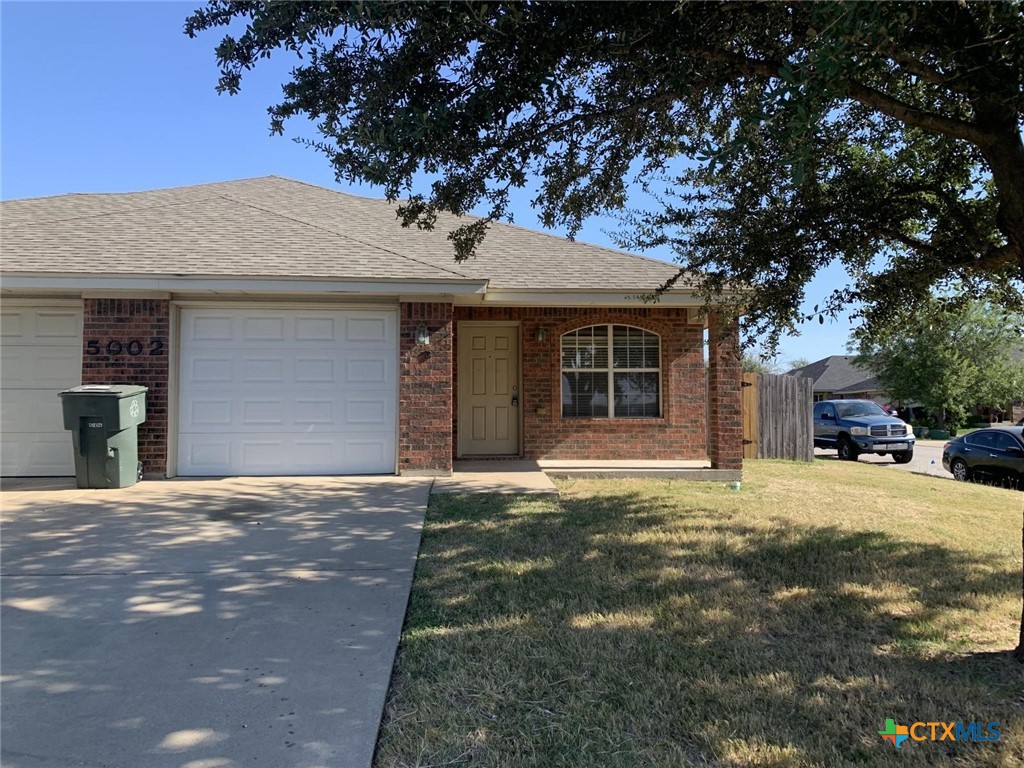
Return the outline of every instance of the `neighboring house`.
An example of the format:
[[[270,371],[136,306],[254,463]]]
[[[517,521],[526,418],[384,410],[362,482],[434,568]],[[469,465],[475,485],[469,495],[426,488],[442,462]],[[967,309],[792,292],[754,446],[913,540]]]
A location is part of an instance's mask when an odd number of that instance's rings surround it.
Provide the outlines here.
[[[273,176],[198,186],[122,194],[76,194],[0,204],[2,261],[2,474],[19,476],[72,474],[70,437],[62,428],[57,391],[83,383],[135,383],[148,386],[148,419],[140,429],[140,453],[148,477],[351,473],[448,474],[456,457],[487,456],[594,459],[710,459],[713,468],[741,469],[741,384],[737,323],[710,312],[707,375],[700,300],[680,285],[652,306],[637,299],[677,271],[670,264],[496,223],[474,259],[455,264],[447,234],[456,220],[444,216],[432,232],[398,225],[392,205]]]
[[[834,399],[864,399],[873,400],[882,405],[888,405],[890,401],[871,372],[855,364],[853,356],[833,355],[792,370],[786,374],[810,378],[813,382],[813,394],[815,402]]]

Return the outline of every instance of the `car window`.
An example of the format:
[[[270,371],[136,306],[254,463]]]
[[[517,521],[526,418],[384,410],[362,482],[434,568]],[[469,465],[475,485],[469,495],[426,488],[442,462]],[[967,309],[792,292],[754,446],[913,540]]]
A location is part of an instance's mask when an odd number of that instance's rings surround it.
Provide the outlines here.
[[[986,431],[972,433],[966,436],[965,441],[972,446],[987,448],[993,447],[993,442],[994,434]]]
[[[855,402],[837,404],[837,408],[840,418],[846,418],[860,416],[889,416],[880,406],[873,402]]]
[[[818,418],[822,418],[829,415],[832,419],[835,419],[835,410],[833,404],[824,404],[820,406],[820,410]]]
[[[1005,451],[1012,447],[1020,447],[1016,440],[1010,434],[999,434],[997,433],[993,435],[993,447],[998,450]]]

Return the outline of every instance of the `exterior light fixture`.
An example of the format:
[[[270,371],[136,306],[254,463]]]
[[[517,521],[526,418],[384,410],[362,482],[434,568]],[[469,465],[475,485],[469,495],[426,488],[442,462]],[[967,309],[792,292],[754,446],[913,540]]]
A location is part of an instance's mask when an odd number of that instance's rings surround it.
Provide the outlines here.
[[[547,341],[548,335],[547,329],[543,327],[537,327],[535,334],[535,340],[538,342],[543,343]]]
[[[415,340],[417,345],[430,345],[430,333],[425,324],[421,323],[416,329]]]

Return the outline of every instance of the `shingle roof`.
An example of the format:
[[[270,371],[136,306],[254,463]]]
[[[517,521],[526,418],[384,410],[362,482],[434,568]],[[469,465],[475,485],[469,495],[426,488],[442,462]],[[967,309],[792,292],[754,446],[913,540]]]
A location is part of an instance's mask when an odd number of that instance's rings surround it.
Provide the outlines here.
[[[875,376],[870,376],[833,391],[837,394],[854,394],[881,391],[882,389]]]
[[[467,220],[443,214],[432,231],[401,227],[395,216],[395,206],[383,200],[363,198],[280,177],[266,177],[152,191],[111,194],[79,194],[0,202],[0,245],[3,271],[8,274],[159,275],[406,279],[411,280],[488,280],[490,288],[532,290],[651,290],[676,273],[675,265],[504,224],[493,224],[476,258],[455,264],[448,232]]]
[[[824,358],[797,369],[790,370],[787,374],[811,378],[813,382],[813,390],[817,392],[856,393],[875,391],[880,388],[871,372],[855,365],[853,356],[842,356],[836,355]]]

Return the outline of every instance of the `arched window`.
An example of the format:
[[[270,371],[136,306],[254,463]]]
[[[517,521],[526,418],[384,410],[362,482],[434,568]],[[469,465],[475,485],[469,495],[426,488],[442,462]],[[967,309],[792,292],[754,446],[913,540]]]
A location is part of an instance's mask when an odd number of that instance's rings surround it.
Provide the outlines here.
[[[590,326],[566,333],[561,338],[562,418],[648,418],[661,416],[660,338],[657,334],[629,326],[608,324]]]

